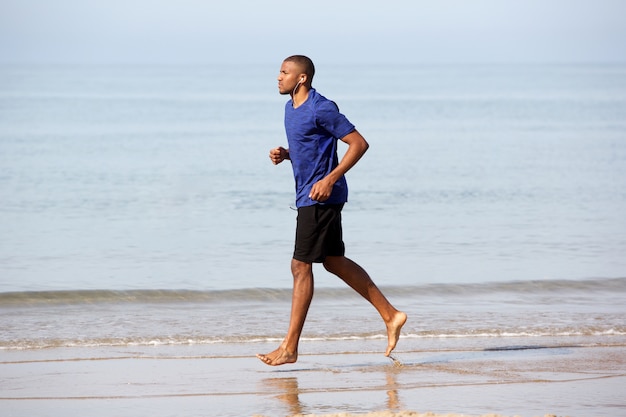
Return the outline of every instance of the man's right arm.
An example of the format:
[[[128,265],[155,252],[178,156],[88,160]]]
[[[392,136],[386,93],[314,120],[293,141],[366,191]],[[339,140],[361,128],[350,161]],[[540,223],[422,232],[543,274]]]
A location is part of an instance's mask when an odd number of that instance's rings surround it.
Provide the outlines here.
[[[281,146],[270,150],[269,155],[269,157],[274,165],[276,165],[282,162],[287,159],[290,159],[289,154],[289,150],[284,148]]]

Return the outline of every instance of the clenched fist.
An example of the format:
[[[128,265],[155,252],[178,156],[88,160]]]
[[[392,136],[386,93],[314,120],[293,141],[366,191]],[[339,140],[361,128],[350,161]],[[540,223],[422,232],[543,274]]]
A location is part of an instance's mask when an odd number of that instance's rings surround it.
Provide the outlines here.
[[[282,162],[287,159],[289,159],[289,151],[281,146],[270,150],[269,155],[269,157],[273,164],[276,165]]]

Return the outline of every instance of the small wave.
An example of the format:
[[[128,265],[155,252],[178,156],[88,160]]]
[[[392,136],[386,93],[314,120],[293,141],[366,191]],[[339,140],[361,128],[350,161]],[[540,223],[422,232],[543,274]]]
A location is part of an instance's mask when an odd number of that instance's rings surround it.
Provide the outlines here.
[[[0,350],[20,350],[62,348],[136,347],[183,346],[210,345],[280,343],[283,338],[271,336],[254,336],[208,337],[173,336],[167,337],[156,336],[152,337],[67,339],[31,339],[0,342]],[[497,338],[506,339],[517,339],[528,338],[532,339],[580,337],[598,337],[605,338],[626,336],[626,328],[612,329],[577,329],[552,331],[545,329],[541,329],[533,331],[501,331],[497,330],[489,331],[456,332],[422,332],[402,334],[401,339],[493,339]],[[318,343],[363,341],[372,340],[384,340],[387,336],[381,333],[377,334],[368,333],[366,334],[311,336],[302,337],[301,341]]]
[[[391,293],[399,295],[450,296],[477,296],[503,294],[530,294],[530,295],[575,293],[586,294],[607,292],[617,294],[626,294],[626,278],[598,278],[596,279],[572,280],[560,279],[542,280],[507,281],[501,282],[432,284],[410,287],[393,287],[386,289]]]
[[[72,290],[50,291],[6,292],[0,294],[0,306],[32,305],[47,304],[84,304],[107,303],[174,303],[197,302],[209,302],[255,300],[290,299],[291,291],[287,289],[270,289],[258,288],[254,289],[199,291],[193,290],[169,290],[159,289],[137,290]]]
[[[182,337],[178,338],[174,337],[154,337],[152,338],[105,338],[83,339],[39,339],[11,341],[0,343],[0,350],[31,350],[61,348],[96,348],[119,347],[144,347],[177,346],[214,345],[237,344],[274,343],[278,343],[283,339],[270,337],[232,338],[194,338]]]
[[[0,307],[7,306],[53,304],[133,303],[163,303],[210,302],[289,301],[291,297],[291,288],[246,288],[242,289],[214,290],[156,289],[124,290],[77,290],[6,292],[0,294]],[[579,294],[583,296],[600,293],[609,293],[613,295],[626,295],[626,278],[607,278],[603,279],[571,280],[543,280],[454,284],[428,284],[405,287],[385,287],[384,291],[388,296],[396,298],[414,298],[438,296],[447,297],[465,297],[507,294],[523,295],[560,294]],[[353,294],[349,288],[316,288],[316,299],[327,300],[341,299]]]

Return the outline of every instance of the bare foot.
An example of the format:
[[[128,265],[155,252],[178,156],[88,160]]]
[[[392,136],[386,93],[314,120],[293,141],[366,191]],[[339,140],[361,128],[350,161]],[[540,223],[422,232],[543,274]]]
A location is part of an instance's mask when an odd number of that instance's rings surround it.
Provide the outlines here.
[[[388,336],[388,346],[386,351],[385,356],[390,356],[391,352],[396,346],[400,336],[401,329],[405,323],[407,319],[407,315],[403,312],[398,311],[394,316],[390,322],[386,323]]]
[[[287,351],[281,347],[280,347],[273,352],[266,354],[256,354],[256,357],[268,365],[272,366],[276,366],[285,364],[290,363],[296,363],[298,355],[297,352],[291,353]]]

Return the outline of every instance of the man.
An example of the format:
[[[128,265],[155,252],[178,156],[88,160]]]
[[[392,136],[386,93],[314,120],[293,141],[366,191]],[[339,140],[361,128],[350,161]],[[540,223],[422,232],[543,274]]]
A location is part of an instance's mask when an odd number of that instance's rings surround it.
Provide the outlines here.
[[[398,341],[401,329],[407,318],[406,314],[394,308],[370,278],[366,271],[357,264],[344,256],[345,248],[342,240],[341,211],[348,195],[347,183],[344,174],[355,165],[370,146],[344,115],[340,113],[335,103],[320,95],[312,86],[315,69],[311,60],[304,56],[296,55],[287,58],[283,61],[278,78],[278,86],[280,94],[292,96],[285,106],[285,126],[289,148],[278,147],[270,150],[269,157],[275,165],[287,160],[291,161],[296,184],[296,205],[298,210],[295,247],[291,267],[294,281],[290,322],[287,334],[279,347],[271,353],[256,355],[262,362],[273,366],[296,362],[298,357],[298,345],[314,290],[312,263],[323,263],[325,269],[339,277],[374,306],[385,322],[388,338],[385,355],[389,356]],[[343,158],[338,162],[337,149],[338,139],[347,144],[348,148]]]

